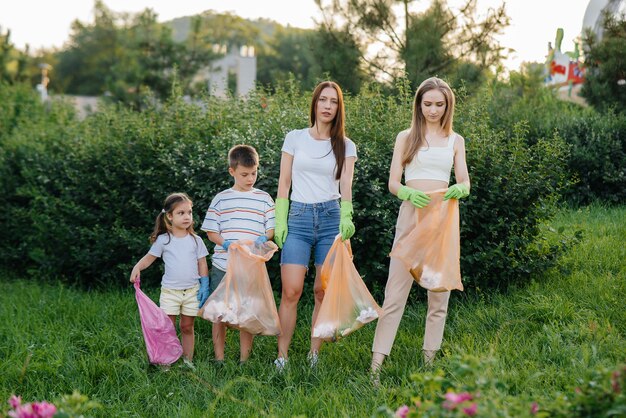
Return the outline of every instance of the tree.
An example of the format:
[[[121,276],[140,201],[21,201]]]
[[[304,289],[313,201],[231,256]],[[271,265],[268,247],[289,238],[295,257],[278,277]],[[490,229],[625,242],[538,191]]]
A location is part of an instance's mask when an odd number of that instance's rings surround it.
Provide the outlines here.
[[[55,74],[59,85],[65,93],[85,95],[101,95],[107,93],[115,99],[137,107],[141,106],[144,96],[150,92],[161,98],[169,96],[174,77],[177,77],[183,88],[187,91],[192,78],[202,65],[207,65],[215,56],[210,47],[206,45],[199,21],[194,20],[188,41],[179,43],[174,41],[171,27],[158,23],[156,14],[150,8],[136,14],[116,13],[107,8],[101,0],[96,0],[94,7],[94,21],[91,25],[75,20],[72,25],[72,31],[68,45],[57,54],[58,62]]]
[[[360,91],[361,84],[368,79],[362,67],[361,60],[362,53],[358,43],[352,34],[344,30],[340,31],[321,27],[316,32],[312,42],[313,55],[319,66],[321,74],[327,74],[335,81],[339,83],[344,90],[356,94]]]
[[[329,78],[339,83],[344,89],[357,94],[366,76],[361,66],[361,52],[355,39],[346,31],[331,30],[321,27],[316,30],[311,30],[287,27],[279,27],[266,46],[259,51],[257,80],[263,85],[274,85],[293,76],[300,84],[303,89],[310,89],[322,79]]]
[[[109,85],[116,77],[110,71],[119,61],[121,45],[119,38],[119,31],[117,25],[117,18],[113,12],[105,6],[103,2],[99,0],[94,4],[94,23],[90,25],[76,20],[72,23],[70,39],[66,48],[58,53],[58,63],[55,73],[61,87],[67,93],[83,95],[100,95],[107,91]]]
[[[590,105],[599,110],[605,110],[612,107],[619,112],[626,112],[626,18],[623,14],[620,18],[606,14],[603,25],[604,29],[602,39],[598,41],[591,31],[587,33],[584,40],[586,53],[585,62],[586,69],[585,80],[581,93]]]
[[[260,29],[249,21],[239,16],[228,13],[215,14],[209,11],[202,13],[199,17],[201,24],[200,33],[204,41],[210,46],[217,44],[222,44],[231,47],[239,47],[245,45],[251,45],[257,47],[262,42]]]
[[[258,50],[257,58],[258,62],[257,69],[257,79],[260,84],[267,86],[271,86],[287,80],[293,75],[303,88],[308,88],[314,81],[314,75],[316,71],[312,68],[316,63],[311,49],[313,31],[304,29],[286,27],[278,27],[267,45]]]
[[[157,16],[151,9],[147,9],[132,17],[125,27],[118,29],[120,45],[117,63],[111,68],[111,72],[114,76],[107,84],[107,89],[116,97],[139,108],[143,95],[150,90],[158,97],[168,97],[175,74],[172,69],[185,60],[184,47],[180,48],[173,41],[170,28],[160,25],[157,21]]]
[[[4,34],[0,26],[0,82],[4,81],[10,83],[22,82],[27,80],[32,72],[31,59],[30,61],[28,51],[29,49],[27,44],[25,52],[18,50],[10,40],[11,34],[10,30],[6,30]]]
[[[348,33],[353,34],[362,46],[379,45],[376,53],[364,54],[363,58],[372,74],[378,77],[394,79],[406,73],[413,83],[417,83],[427,76],[452,72],[458,62],[462,60],[473,63],[481,68],[487,68],[500,62],[504,55],[505,50],[495,38],[509,23],[509,18],[506,14],[504,4],[495,9],[490,9],[485,17],[480,19],[477,13],[477,0],[466,0],[462,7],[455,11],[448,6],[445,0],[432,0],[429,9],[420,13],[412,11],[411,6],[416,0],[315,0],[323,15],[322,26],[329,28],[340,26]]]

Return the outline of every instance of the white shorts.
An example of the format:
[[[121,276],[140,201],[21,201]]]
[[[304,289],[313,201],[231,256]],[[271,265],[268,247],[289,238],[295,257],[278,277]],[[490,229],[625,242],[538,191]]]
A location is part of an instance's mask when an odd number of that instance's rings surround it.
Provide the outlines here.
[[[197,296],[199,288],[199,284],[191,288],[185,289],[171,289],[162,287],[160,297],[160,308],[168,315],[175,315],[196,316],[199,308],[199,303]]]

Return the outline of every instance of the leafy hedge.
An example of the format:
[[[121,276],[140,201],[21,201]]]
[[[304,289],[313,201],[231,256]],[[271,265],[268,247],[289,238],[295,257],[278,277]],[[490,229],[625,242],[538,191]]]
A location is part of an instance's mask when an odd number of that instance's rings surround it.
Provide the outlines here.
[[[494,96],[489,102],[491,125],[495,127],[510,127],[516,122],[524,120],[528,122],[528,136],[529,141],[552,136],[555,131],[570,145],[571,152],[566,167],[575,180],[565,192],[567,199],[576,204],[587,204],[595,200],[601,200],[608,203],[622,204],[626,202],[626,116],[612,111],[600,112],[558,99],[553,91],[543,88],[522,95],[518,94],[508,86],[501,86],[494,89]]]
[[[601,417],[623,417],[626,413],[626,365],[620,365],[614,371],[604,368],[593,370],[587,380],[579,379],[578,386],[573,393],[557,393],[549,403],[540,405],[535,401],[530,403],[527,396],[510,394],[515,392],[506,383],[494,378],[481,375],[494,361],[482,361],[474,357],[466,355],[461,357],[457,355],[449,360],[450,371],[447,375],[442,368],[411,375],[413,386],[412,390],[406,390],[399,396],[406,403],[394,411],[387,406],[380,406],[373,417],[394,417],[417,418],[463,417],[474,416],[487,418],[512,417],[526,418],[539,417],[572,418]]]
[[[0,264],[48,277],[56,276],[88,286],[99,284],[125,284],[132,264],[148,250],[148,237],[164,196],[173,191],[185,191],[193,198],[198,227],[213,194],[232,185],[226,167],[226,151],[234,144],[245,142],[258,148],[261,159],[260,175],[257,186],[275,195],[282,142],[287,131],[307,125],[310,92],[301,92],[293,85],[285,84],[270,96],[259,90],[247,101],[208,98],[197,104],[185,103],[175,91],[170,101],[140,113],[110,106],[82,121],[76,120],[69,106],[54,102],[46,112],[30,98],[37,111],[15,116],[13,131],[1,137],[0,159],[1,221],[6,235],[0,244]],[[467,138],[467,157],[473,185],[471,197],[461,204],[462,271],[467,286],[498,287],[520,280],[549,266],[566,244],[546,236],[550,232],[539,227],[553,215],[560,192],[567,183],[565,165],[568,155],[566,143],[555,133],[528,141],[528,125],[520,123],[498,131],[490,127],[487,104],[476,106],[461,97],[455,129]],[[368,284],[377,290],[384,286],[399,201],[387,191],[388,170],[396,133],[409,125],[412,94],[405,85],[399,86],[397,96],[385,96],[366,87],[358,96],[346,98],[347,134],[356,141],[359,155],[355,176],[354,195],[356,234],[353,243],[356,264]],[[270,275],[279,284],[277,256],[269,263]],[[158,269],[148,269],[148,280],[158,281]],[[0,103],[0,115],[10,104]]]

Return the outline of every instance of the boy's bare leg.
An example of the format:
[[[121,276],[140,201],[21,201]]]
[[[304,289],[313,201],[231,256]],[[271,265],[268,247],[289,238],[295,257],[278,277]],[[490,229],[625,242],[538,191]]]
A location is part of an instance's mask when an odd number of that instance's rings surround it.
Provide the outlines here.
[[[213,323],[212,328],[212,337],[214,349],[215,360],[219,361],[223,361],[224,359],[225,341],[226,325],[222,323]]]
[[[254,336],[246,331],[240,331],[240,362],[243,362],[247,361],[250,355],[253,343]]]

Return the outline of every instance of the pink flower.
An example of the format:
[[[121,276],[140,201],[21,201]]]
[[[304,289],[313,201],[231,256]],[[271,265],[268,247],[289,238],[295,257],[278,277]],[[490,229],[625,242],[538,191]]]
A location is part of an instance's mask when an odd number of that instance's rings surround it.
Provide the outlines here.
[[[448,400],[447,400],[443,402],[442,405],[443,408],[448,410],[452,410],[456,408],[456,403],[452,402]]]
[[[466,415],[471,416],[475,416],[477,412],[477,404],[475,403],[473,403],[468,407],[463,408],[463,411]]]
[[[530,409],[530,413],[533,415],[534,415],[538,412],[539,408],[537,402],[533,402]]]
[[[407,405],[403,405],[396,410],[395,416],[401,418],[406,418],[409,412],[409,408]]]
[[[46,401],[29,403],[22,405],[22,398],[14,395],[8,400],[12,410],[8,412],[8,416],[12,418],[51,418],[56,414],[57,410],[56,406]]]
[[[8,401],[12,409],[16,409],[17,407],[21,405],[21,400],[22,402],[21,396],[18,396],[12,395]]]
[[[470,393],[466,392],[458,394],[456,394],[453,392],[449,392],[445,394],[445,396],[446,400],[451,402],[455,404],[458,404],[468,400],[472,400],[472,396]]]
[[[619,371],[614,371],[611,378],[611,382],[614,393],[619,394],[621,390],[620,389],[619,381],[620,373]]]
[[[52,404],[45,401],[38,403],[33,403],[32,405],[34,413],[40,418],[51,418],[55,415],[57,410],[56,406]]]
[[[24,405],[19,405],[15,410],[8,413],[9,417],[14,418],[38,418],[36,414],[33,412],[32,405],[30,404],[26,404]]]

